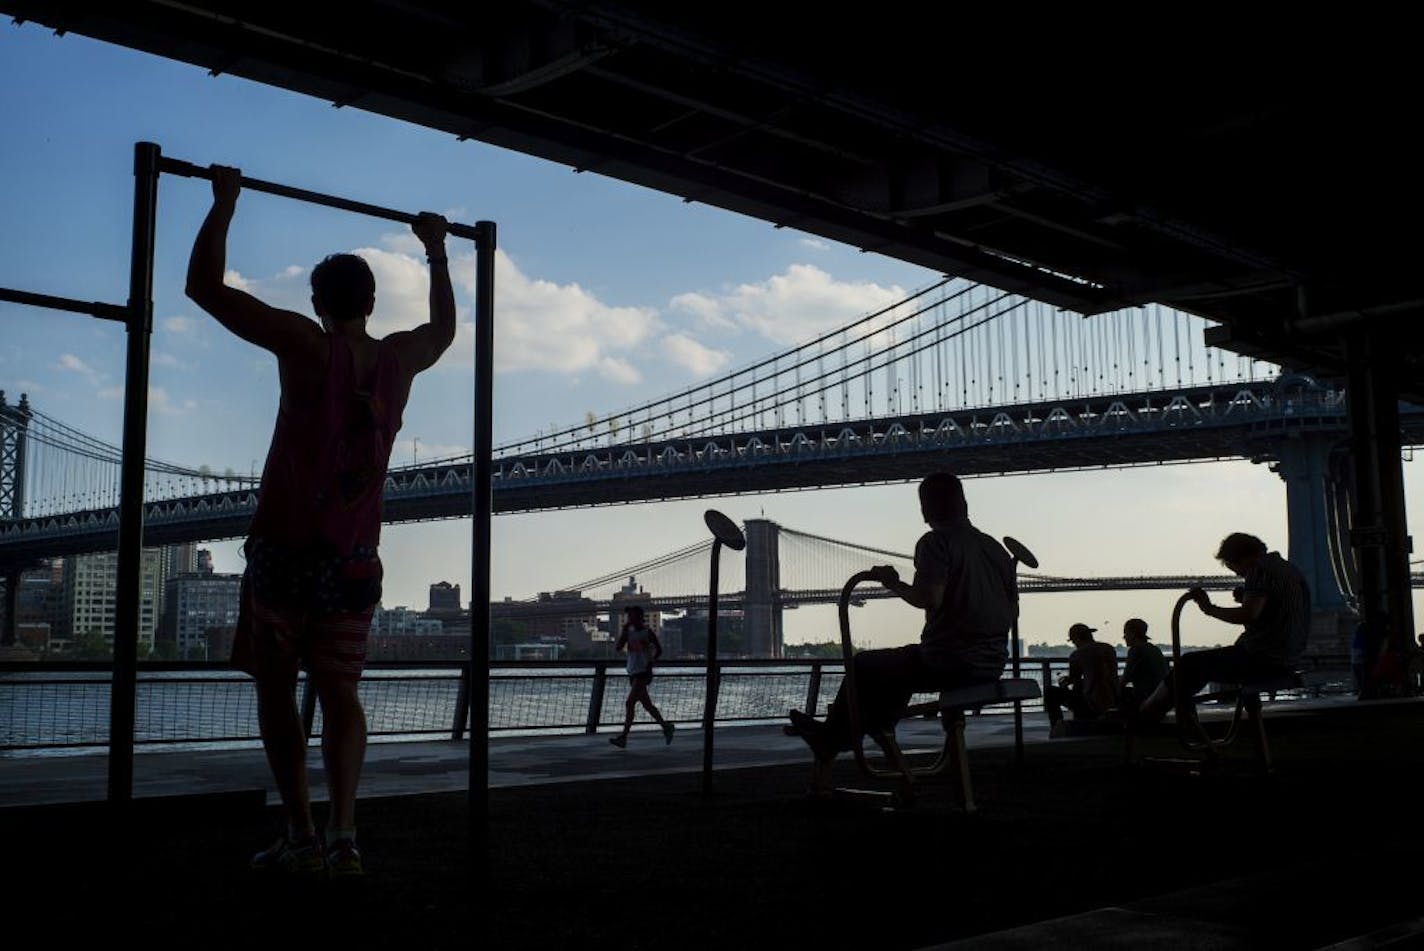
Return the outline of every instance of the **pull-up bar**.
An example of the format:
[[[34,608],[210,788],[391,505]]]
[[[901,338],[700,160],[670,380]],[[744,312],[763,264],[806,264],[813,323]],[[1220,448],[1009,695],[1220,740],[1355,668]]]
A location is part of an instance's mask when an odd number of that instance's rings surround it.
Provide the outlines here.
[[[0,300],[35,307],[86,314],[91,316],[123,323],[128,321],[130,311],[124,306],[100,302],[85,302],[74,299],[7,288],[0,288]]]
[[[299,188],[242,176],[240,180],[243,190],[257,191],[407,224],[414,224],[418,217],[413,214]],[[174,175],[212,180],[211,169],[176,159],[160,156],[158,163],[159,171]],[[447,230],[450,235],[480,242],[484,239],[479,228],[471,225],[450,223]]]

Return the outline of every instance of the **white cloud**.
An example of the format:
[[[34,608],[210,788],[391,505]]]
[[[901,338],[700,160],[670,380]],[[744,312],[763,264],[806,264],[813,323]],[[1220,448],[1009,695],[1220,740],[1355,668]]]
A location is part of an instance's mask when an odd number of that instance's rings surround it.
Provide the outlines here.
[[[193,318],[185,316],[170,316],[161,321],[162,328],[171,333],[185,334],[193,332],[197,326],[197,321]]]
[[[540,370],[567,373],[595,370],[611,382],[632,383],[641,379],[629,353],[646,345],[660,327],[654,309],[610,306],[576,284],[563,285],[527,277],[504,251],[497,251],[495,358],[498,372]],[[377,287],[376,307],[368,329],[377,338],[423,325],[429,320],[429,277],[420,242],[407,232],[383,235],[380,246],[355,249],[371,268]],[[455,341],[440,365],[470,367],[473,353],[473,326],[467,302],[473,298],[474,252],[451,256],[450,264],[461,319]],[[309,294],[300,269],[290,267],[268,279],[245,278],[233,272],[228,279],[273,306],[309,313]]]
[[[827,251],[831,249],[831,245],[827,242],[820,239],[808,237],[799,238],[799,244],[803,247],[820,251]]]
[[[616,351],[625,351],[642,345],[659,327],[654,310],[606,305],[577,284],[562,284],[526,277],[509,257],[498,252],[496,263],[496,362],[503,371],[538,369],[573,372],[600,365]]]
[[[151,356],[150,361],[152,365],[177,368],[182,369],[191,369],[190,365],[182,362],[173,355],[169,353],[161,351],[154,351]]]
[[[707,376],[727,365],[731,358],[731,354],[723,350],[713,350],[686,334],[678,333],[665,336],[661,342],[664,355],[670,361],[689,370],[696,376]]]
[[[640,382],[642,377],[638,370],[625,359],[616,357],[604,357],[599,361],[598,370],[603,377],[613,382],[632,385]]]
[[[740,285],[721,295],[682,295],[674,300],[674,305],[695,314],[707,323],[730,322],[751,329],[777,344],[785,346],[800,343],[903,299],[908,293],[897,285],[885,286],[869,282],[840,283],[826,272],[812,265],[797,264],[763,282]]]
[[[93,382],[97,382],[99,378],[97,372],[78,357],[69,353],[63,353],[53,367],[63,371],[78,373]]]
[[[183,415],[198,407],[198,403],[190,398],[179,402],[173,400],[165,389],[160,387],[150,386],[148,395],[149,411],[171,416]],[[107,400],[118,400],[123,398],[125,390],[123,386],[104,387],[97,391],[97,397]]]
[[[737,332],[739,328],[735,321],[723,313],[720,299],[698,292],[688,292],[674,297],[670,303],[671,310],[688,313],[705,326]]]

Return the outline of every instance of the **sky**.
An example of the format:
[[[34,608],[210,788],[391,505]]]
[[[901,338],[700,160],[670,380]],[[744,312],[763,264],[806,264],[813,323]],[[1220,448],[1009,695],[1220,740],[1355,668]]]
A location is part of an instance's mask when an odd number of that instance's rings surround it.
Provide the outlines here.
[[[156,141],[173,158],[238,166],[251,176],[410,211],[432,210],[460,222],[497,222],[495,431],[497,443],[649,401],[846,323],[940,278],[924,268],[644,188],[389,119],[77,36],[0,25],[0,287],[122,304],[127,294],[134,141]],[[988,533],[1024,540],[1051,575],[1220,574],[1211,556],[1224,534],[1244,530],[1286,550],[1285,490],[1277,475],[1244,461],[975,479],[966,488],[973,520]],[[493,529],[492,592],[518,598],[568,585],[707,538],[701,514],[714,506],[738,521],[761,515],[802,531],[909,553],[922,530],[913,483],[496,516]],[[260,472],[279,395],[273,357],[229,335],[181,294],[188,249],[211,199],[206,181],[163,177],[160,189],[148,454],[194,467]],[[378,285],[375,336],[424,321],[427,280],[418,242],[401,225],[247,192],[240,199],[229,242],[228,280],[276,305],[309,314],[309,268],[329,252],[355,250],[371,263]],[[125,340],[121,326],[87,317],[0,303],[0,387],[12,401],[24,391],[39,410],[116,445],[120,441]],[[468,451],[471,444],[473,254],[468,242],[449,243],[462,325],[455,345],[414,387],[392,464]],[[469,521],[386,526],[383,537],[387,606],[425,607],[427,585],[443,579],[469,587]],[[1115,640],[1125,619],[1140,615],[1164,641],[1175,592],[1027,595],[1020,625],[1025,641],[1065,643],[1068,625],[1083,620]],[[919,615],[903,603],[875,602],[852,616],[856,643],[887,647],[916,639]],[[786,613],[787,642],[835,638],[835,611],[830,606]],[[1187,644],[1229,643],[1232,630],[1189,610],[1182,623]],[[1411,533],[1419,534],[1424,468],[1411,459],[1405,469]],[[241,571],[237,541],[210,544],[218,571]]]

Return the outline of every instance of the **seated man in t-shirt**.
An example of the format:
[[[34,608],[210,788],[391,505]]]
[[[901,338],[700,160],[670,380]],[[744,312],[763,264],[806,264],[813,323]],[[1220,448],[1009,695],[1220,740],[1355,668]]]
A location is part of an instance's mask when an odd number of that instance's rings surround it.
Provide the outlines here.
[[[1139,707],[1140,717],[1158,720],[1175,703],[1179,722],[1197,723],[1193,696],[1208,683],[1239,684],[1288,676],[1304,648],[1309,631],[1310,597],[1308,586],[1301,572],[1255,536],[1235,532],[1221,541],[1216,558],[1227,568],[1244,579],[1241,605],[1232,607],[1214,605],[1205,591],[1197,587],[1190,592],[1204,614],[1225,622],[1245,625],[1233,646],[1183,653],[1177,674],[1181,695],[1173,695],[1173,677],[1168,677]]]
[[[1119,689],[1116,653],[1109,644],[1096,641],[1092,636],[1097,629],[1077,622],[1069,628],[1069,639],[1076,646],[1069,659],[1069,673],[1055,686],[1048,686],[1044,692],[1044,708],[1049,718],[1052,735],[1063,735],[1063,707],[1070,709],[1076,718],[1091,719],[1102,715],[1116,704]]]
[[[998,541],[971,525],[962,485],[955,475],[940,472],[924,479],[919,488],[920,511],[931,530],[920,537],[915,549],[913,583],[905,584],[892,566],[874,568],[876,580],[908,603],[926,612],[920,642],[896,648],[859,651],[853,658],[861,733],[893,729],[896,717],[915,693],[940,691],[951,687],[993,682],[1001,678],[1008,656],[1008,636],[1018,609],[1014,562]],[[844,679],[823,723],[797,709],[790,710],[788,731],[803,737],[816,759],[812,786],[818,793],[830,790],[831,766],[837,753],[851,750],[861,737],[853,736]]]

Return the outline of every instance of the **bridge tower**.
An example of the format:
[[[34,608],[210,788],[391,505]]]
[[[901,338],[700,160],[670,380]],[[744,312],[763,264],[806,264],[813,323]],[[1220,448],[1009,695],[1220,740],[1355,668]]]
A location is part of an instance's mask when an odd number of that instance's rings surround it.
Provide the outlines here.
[[[779,552],[779,527],[776,522],[764,519],[747,519],[744,525],[747,539],[745,554],[744,629],[747,650],[751,657],[780,658],[783,654],[783,639]]]
[[[1353,552],[1349,542],[1351,481],[1347,451],[1347,435],[1336,418],[1312,414],[1311,407],[1319,401],[1318,384],[1306,377],[1291,375],[1282,378],[1277,389],[1287,413],[1294,416],[1265,443],[1274,461],[1270,468],[1285,482],[1288,529],[1288,558],[1302,573],[1310,587],[1312,599],[1312,626],[1308,652],[1334,654],[1348,653],[1357,615],[1354,606],[1358,584]]]
[[[0,391],[0,523],[22,517],[24,508],[25,456],[28,426],[32,415],[26,394],[22,394],[18,406],[10,406],[6,401],[4,391]],[[24,565],[18,564],[0,564],[0,578],[4,584],[4,598],[0,608],[0,648],[12,646],[16,643],[16,632],[19,586]]]
[[[26,442],[28,426],[32,415],[26,394],[22,394],[18,406],[12,406],[7,403],[4,391],[0,389],[0,520],[18,519],[23,516]]]

